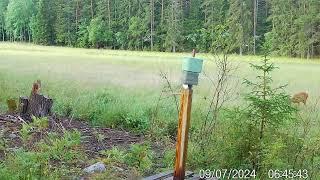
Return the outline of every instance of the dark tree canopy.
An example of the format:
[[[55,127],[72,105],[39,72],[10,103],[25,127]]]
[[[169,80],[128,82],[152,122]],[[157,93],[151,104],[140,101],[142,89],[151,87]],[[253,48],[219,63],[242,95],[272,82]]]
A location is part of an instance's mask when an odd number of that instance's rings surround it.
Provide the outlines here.
[[[165,51],[189,51],[195,47],[203,52],[209,52],[213,50],[212,44],[214,37],[219,26],[227,27],[232,39],[231,53],[250,54],[261,53],[261,46],[269,42],[272,54],[306,58],[320,56],[320,0],[314,0],[216,0],[54,0],[0,0],[0,41],[23,41],[46,45],[60,45],[64,46],[140,50]]]

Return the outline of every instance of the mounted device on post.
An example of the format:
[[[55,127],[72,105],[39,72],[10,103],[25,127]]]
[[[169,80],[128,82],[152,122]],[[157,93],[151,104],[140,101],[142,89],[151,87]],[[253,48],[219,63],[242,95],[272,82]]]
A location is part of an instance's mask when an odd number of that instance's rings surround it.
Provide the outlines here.
[[[194,85],[198,85],[199,73],[201,73],[203,64],[203,60],[195,58],[196,51],[193,49],[193,58],[185,58],[183,61],[182,68],[183,72],[182,81],[183,86],[181,94],[180,109],[179,115],[178,130],[177,136],[176,153],[175,165],[174,176],[174,180],[183,180],[185,177],[185,168],[187,156],[188,136],[188,132],[190,125],[191,108],[192,102],[192,91],[193,93],[192,86]]]

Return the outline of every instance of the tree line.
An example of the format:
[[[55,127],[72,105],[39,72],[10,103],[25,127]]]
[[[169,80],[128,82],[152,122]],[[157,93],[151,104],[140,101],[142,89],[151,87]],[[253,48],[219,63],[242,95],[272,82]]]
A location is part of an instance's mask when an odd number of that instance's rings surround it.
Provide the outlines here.
[[[268,43],[272,52],[277,55],[308,58],[320,55],[320,0],[314,0],[53,0],[0,0],[0,41],[15,41],[32,42],[37,44],[66,46],[90,48],[102,48],[161,51],[189,51],[195,47],[202,52],[209,52],[220,44],[212,43],[220,36],[228,36],[231,40],[229,52],[243,54],[253,54],[260,53],[263,44]]]

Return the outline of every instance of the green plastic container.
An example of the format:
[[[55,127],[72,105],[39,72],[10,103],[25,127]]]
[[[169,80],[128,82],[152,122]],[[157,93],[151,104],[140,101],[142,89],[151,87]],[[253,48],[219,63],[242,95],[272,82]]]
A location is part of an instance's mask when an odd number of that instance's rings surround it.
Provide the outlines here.
[[[197,73],[200,73],[202,71],[203,61],[202,59],[192,58],[184,58],[183,61],[182,66],[182,70],[185,71]]]

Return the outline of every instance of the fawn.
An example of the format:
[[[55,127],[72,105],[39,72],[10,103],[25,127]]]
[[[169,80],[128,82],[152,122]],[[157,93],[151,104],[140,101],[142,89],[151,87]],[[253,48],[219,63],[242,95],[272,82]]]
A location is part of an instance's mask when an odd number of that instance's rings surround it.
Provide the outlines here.
[[[291,102],[299,104],[302,102],[305,106],[306,104],[306,102],[308,98],[308,93],[306,92],[299,92],[301,93],[294,94],[292,98],[291,97]]]

